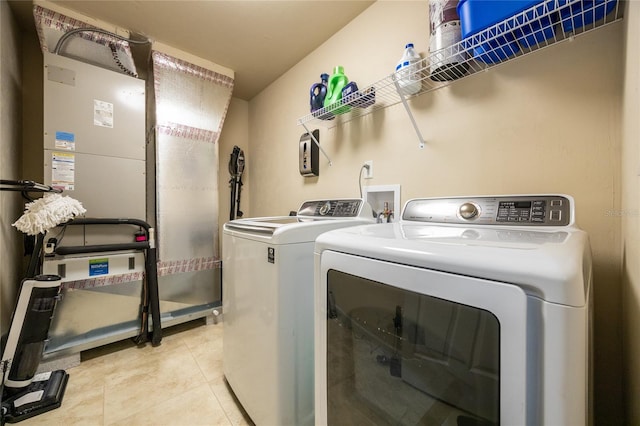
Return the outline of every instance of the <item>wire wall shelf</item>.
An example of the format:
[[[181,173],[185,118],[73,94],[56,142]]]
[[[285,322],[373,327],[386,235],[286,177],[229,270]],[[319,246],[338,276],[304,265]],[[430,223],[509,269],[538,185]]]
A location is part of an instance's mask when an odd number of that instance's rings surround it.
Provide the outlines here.
[[[440,89],[477,73],[558,43],[569,40],[622,19],[623,7],[620,0],[546,0],[472,35],[453,45],[430,53],[428,57],[411,66],[409,73],[404,69],[387,76],[371,85],[348,95],[339,101],[299,118],[298,123],[309,133],[309,127],[318,125],[331,128],[377,111],[403,102],[420,140],[420,147],[424,147],[424,141],[406,101],[417,96]],[[416,91],[416,81],[420,82]]]

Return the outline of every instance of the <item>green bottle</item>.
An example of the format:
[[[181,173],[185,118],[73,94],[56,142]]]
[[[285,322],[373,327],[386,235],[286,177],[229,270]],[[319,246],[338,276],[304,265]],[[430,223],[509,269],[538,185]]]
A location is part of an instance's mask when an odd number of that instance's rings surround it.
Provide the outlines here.
[[[324,107],[329,111],[336,115],[345,113],[350,111],[351,107],[348,105],[341,105],[342,89],[347,85],[349,81],[347,77],[344,73],[344,68],[341,66],[336,66],[333,73],[329,79],[327,89],[327,93],[324,102]]]

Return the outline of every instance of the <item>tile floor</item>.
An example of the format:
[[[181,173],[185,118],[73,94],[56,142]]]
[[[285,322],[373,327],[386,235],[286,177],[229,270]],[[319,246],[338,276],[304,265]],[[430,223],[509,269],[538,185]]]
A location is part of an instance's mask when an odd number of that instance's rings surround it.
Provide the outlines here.
[[[21,425],[183,425],[254,425],[235,398],[224,378],[222,368],[222,323],[208,325],[201,319],[162,330],[163,338],[161,345],[154,348],[149,344],[139,349],[129,339],[81,353],[81,365],[66,370],[70,376],[63,402],[60,408],[23,421]]]

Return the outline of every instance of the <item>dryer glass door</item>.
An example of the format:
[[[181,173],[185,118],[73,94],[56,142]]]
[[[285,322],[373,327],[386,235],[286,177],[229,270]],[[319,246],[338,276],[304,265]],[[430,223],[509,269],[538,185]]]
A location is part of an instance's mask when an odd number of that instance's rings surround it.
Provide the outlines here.
[[[345,424],[408,425],[475,424],[524,423],[526,416],[526,297],[522,290],[514,286],[444,273],[342,255],[349,258],[348,266],[340,262],[322,268],[326,278],[326,348],[325,371],[326,420],[329,425]]]
[[[327,382],[339,384],[329,396],[329,424],[342,424],[353,412],[354,406],[364,415],[378,424],[440,424],[451,412],[468,417],[469,421],[487,420],[496,424],[499,418],[500,370],[499,321],[488,311],[441,299],[408,291],[335,271],[329,271],[329,320],[327,324],[327,342],[329,348],[341,348],[334,352],[327,370]],[[361,304],[363,297],[367,298],[367,304]]]

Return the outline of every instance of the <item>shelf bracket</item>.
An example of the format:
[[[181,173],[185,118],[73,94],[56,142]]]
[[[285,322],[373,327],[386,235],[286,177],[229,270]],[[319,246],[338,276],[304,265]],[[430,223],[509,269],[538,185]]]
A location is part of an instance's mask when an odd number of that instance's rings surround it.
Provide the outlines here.
[[[324,156],[327,158],[329,166],[332,166],[332,162],[331,160],[314,136],[312,131],[309,130],[305,124],[306,123],[300,123],[304,128],[309,135],[312,140],[317,146]]]
[[[405,109],[408,115],[416,133],[419,141],[419,148],[422,149],[425,147],[425,142],[423,137],[413,115],[405,97],[400,87],[395,74],[393,74],[392,77],[393,82],[396,88],[396,90]]]

